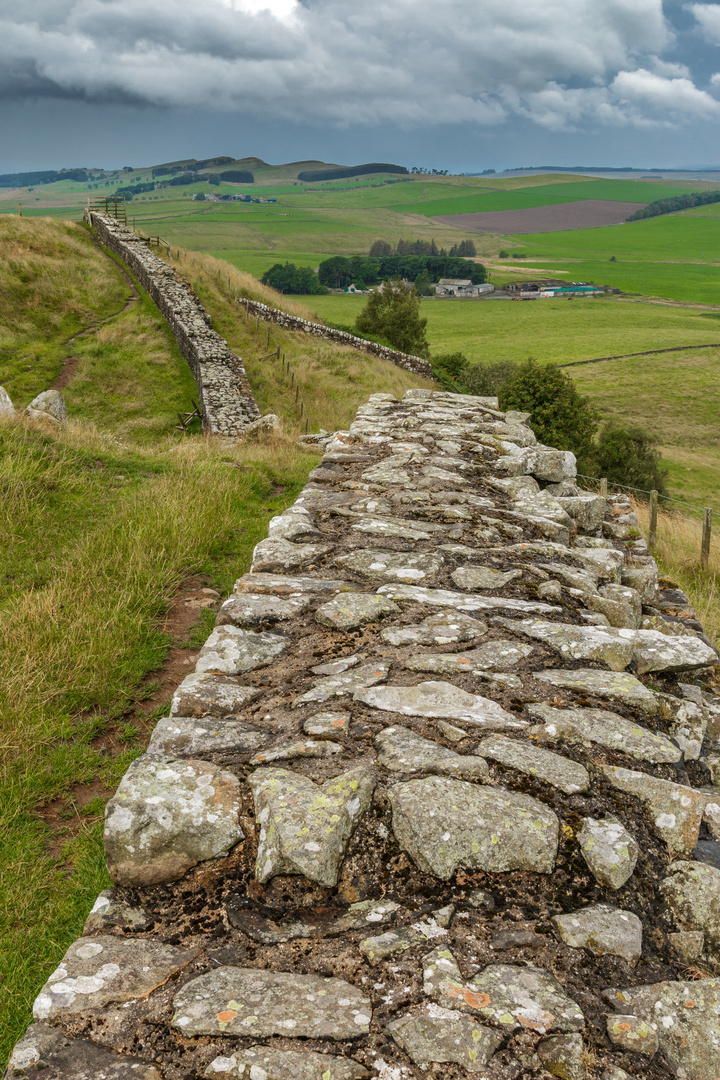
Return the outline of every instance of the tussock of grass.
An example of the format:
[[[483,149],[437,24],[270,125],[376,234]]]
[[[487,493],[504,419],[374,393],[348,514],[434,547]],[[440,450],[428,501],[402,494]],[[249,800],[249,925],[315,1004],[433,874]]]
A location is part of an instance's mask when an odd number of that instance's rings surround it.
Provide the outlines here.
[[[78,422],[61,431],[44,431],[18,419],[0,424],[0,526],[12,542],[0,548],[0,718],[0,1009],[4,1017],[0,1060],[28,1023],[31,1000],[70,942],[78,935],[93,897],[109,883],[105,874],[97,800],[55,860],[49,853],[50,832],[38,810],[60,798],[66,802],[78,783],[112,790],[140,746],[128,727],[125,752],[109,757],[95,740],[110,724],[121,724],[143,692],[142,680],[162,663],[170,642],[162,627],[164,614],[180,582],[189,574],[202,573],[224,594],[248,567],[253,546],[265,533],[268,517],[293,499],[318,456],[284,440],[227,449],[212,440],[190,438],[152,450],[130,451]]]
[[[658,515],[657,545],[653,553],[662,572],[674,580],[681,589],[687,593],[706,634],[713,644],[720,647],[720,537],[717,533],[719,522],[715,522],[716,531],[711,544],[710,556],[707,570],[700,569],[700,557],[702,530],[702,521],[679,513],[668,513],[661,510]],[[634,501],[634,508],[647,538],[649,525],[649,505],[645,502]]]
[[[190,282],[213,319],[213,325],[242,358],[256,399],[262,413],[272,412],[284,419],[288,432],[304,431],[307,417],[310,431],[344,429],[350,424],[359,405],[373,393],[386,392],[401,398],[406,390],[415,387],[433,388],[435,384],[379,358],[302,333],[290,331],[246,315],[242,304],[235,303],[235,292],[312,321],[321,321],[308,307],[296,300],[286,297],[226,263],[208,256],[199,257],[173,247],[170,263]],[[278,358],[261,359],[279,345],[294,373],[294,382]],[[304,402],[304,413],[300,418],[300,396]]]

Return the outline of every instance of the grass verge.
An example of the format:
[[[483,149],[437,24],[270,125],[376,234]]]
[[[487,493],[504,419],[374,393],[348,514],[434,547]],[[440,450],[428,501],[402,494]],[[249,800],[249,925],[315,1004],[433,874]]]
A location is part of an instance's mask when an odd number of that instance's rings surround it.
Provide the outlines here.
[[[698,519],[679,513],[670,513],[660,510],[658,514],[657,545],[653,552],[661,571],[673,580],[690,598],[698,619],[702,624],[706,634],[714,645],[720,646],[720,538],[716,533],[712,543],[707,570],[700,568],[700,555],[702,531],[702,522]],[[649,530],[649,508],[648,503],[632,500],[646,538]]]
[[[170,643],[162,621],[177,588],[188,574],[200,574],[221,593],[228,593],[236,576],[247,569],[254,544],[266,531],[266,521],[293,499],[318,457],[287,441],[228,449],[200,437],[134,452],[106,441],[90,426],[77,423],[58,433],[11,420],[0,425],[1,527],[13,542],[5,547],[0,569],[4,591],[0,599],[0,960],[1,1062],[30,1019],[31,1001],[72,940],[78,936],[95,894],[107,885],[101,838],[102,804],[143,744],[128,721],[140,699],[151,693],[148,677],[162,665]],[[49,806],[75,823],[58,844],[47,819]],[[105,735],[119,727],[121,752],[108,755]]]

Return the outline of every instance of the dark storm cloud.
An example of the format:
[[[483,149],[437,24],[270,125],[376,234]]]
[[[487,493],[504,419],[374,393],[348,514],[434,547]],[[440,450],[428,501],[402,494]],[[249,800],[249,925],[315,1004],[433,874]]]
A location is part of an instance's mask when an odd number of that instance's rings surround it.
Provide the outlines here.
[[[166,108],[245,112],[266,120],[343,127],[391,124],[409,127],[465,122],[490,127],[520,118],[546,129],[580,131],[605,126],[654,127],[720,117],[716,78],[699,79],[673,56],[677,38],[658,0],[550,0],[535,7],[492,0],[367,0],[354,5],[342,0],[267,0],[201,0],[29,0],[19,9],[0,3],[0,94],[8,98],[39,96],[73,97],[87,101],[124,101]],[[707,48],[720,44],[720,4],[696,4],[685,10],[693,17],[691,33],[704,33]]]

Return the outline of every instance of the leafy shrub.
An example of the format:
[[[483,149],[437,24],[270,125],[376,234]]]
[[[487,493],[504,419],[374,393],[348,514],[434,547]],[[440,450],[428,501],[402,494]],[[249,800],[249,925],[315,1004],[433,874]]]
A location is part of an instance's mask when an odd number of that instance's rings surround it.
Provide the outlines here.
[[[597,425],[597,416],[589,400],[579,394],[571,378],[555,364],[540,364],[530,358],[517,367],[514,374],[502,385],[499,395],[501,408],[525,411],[531,414],[529,424],[540,442],[555,448],[572,451],[582,462],[581,471],[587,471]]]
[[[305,267],[298,268],[294,264],[287,262],[283,265],[279,263],[274,265],[266,271],[261,280],[265,284],[285,294],[324,294],[326,290],[312,269]]]
[[[420,302],[414,285],[408,287],[400,279],[392,280],[388,279],[376,290],[370,296],[365,306],[356,319],[356,327],[362,333],[376,335],[385,339],[397,350],[415,355],[428,356],[428,344],[426,334],[427,318],[420,318]]]
[[[667,484],[668,468],[662,461],[657,445],[657,439],[637,425],[625,426],[617,422],[609,422],[599,431],[592,457],[594,475],[607,478],[610,482],[638,488],[647,491],[655,489],[661,494],[667,494]]]
[[[513,377],[517,370],[517,363],[507,360],[502,360],[487,364],[474,364],[463,371],[461,381],[467,392],[476,396],[487,397],[499,396],[502,387]]]
[[[463,352],[455,352],[455,353],[435,355],[431,359],[431,365],[433,369],[433,373],[441,377],[444,376],[456,380],[465,388],[465,374],[469,365],[468,359]]]

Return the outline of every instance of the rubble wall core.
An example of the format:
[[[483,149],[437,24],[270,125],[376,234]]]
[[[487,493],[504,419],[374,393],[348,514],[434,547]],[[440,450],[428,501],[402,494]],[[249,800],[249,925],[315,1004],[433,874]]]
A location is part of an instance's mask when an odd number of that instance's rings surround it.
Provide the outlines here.
[[[137,233],[110,215],[87,209],[83,218],[94,230],[99,240],[132,270],[166,319],[184,357],[191,369],[196,382],[203,427],[206,433],[231,437],[240,435],[245,427],[260,416],[242,361],[212,327],[211,319],[191,289],[170,266],[151,251]]]
[[[577,488],[574,455],[538,445],[524,414],[499,412],[496,400],[413,389],[401,400],[374,394],[346,432],[335,432],[296,503],[274,519],[217,618],[215,627],[142,756],[132,763],[106,809],[105,844],[112,886],[98,897],[82,932],[36,997],[33,1024],[14,1050],[7,1077],[35,1080],[191,1080],[202,1077],[243,1077],[248,1080],[373,1080],[567,1078],[571,1080],[713,1080],[720,1075],[720,982],[714,977],[720,948],[720,701],[709,685],[718,660],[684,594],[661,580],[624,496],[601,497]]]
[[[238,298],[238,302],[244,307],[248,315],[252,314],[290,330],[306,333],[377,356],[424,378],[434,379],[433,371],[429,362],[423,358],[408,354],[368,340],[338,329],[303,319],[249,298]]]

